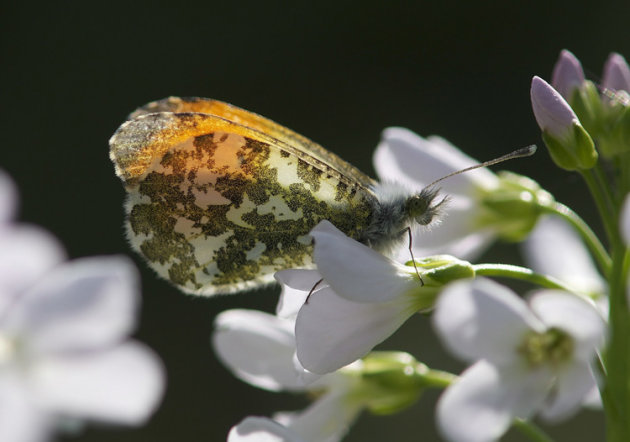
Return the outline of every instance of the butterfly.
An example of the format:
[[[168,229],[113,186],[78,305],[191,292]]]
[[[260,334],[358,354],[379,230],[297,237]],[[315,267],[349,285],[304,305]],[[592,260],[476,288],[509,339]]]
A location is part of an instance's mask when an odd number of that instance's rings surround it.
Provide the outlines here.
[[[388,251],[402,239],[407,229],[416,224],[427,225],[437,216],[443,201],[437,198],[437,189],[431,185],[415,195],[383,187],[356,168],[312,141],[266,118],[220,101],[208,99],[171,97],[148,104],[134,111],[110,139],[110,157],[128,195],[125,205],[127,236],[132,247],[141,254],[156,272],[187,293],[208,296],[256,288],[273,282],[273,274],[281,269],[313,267],[310,230],[322,220],[327,219],[347,235],[379,251]]]

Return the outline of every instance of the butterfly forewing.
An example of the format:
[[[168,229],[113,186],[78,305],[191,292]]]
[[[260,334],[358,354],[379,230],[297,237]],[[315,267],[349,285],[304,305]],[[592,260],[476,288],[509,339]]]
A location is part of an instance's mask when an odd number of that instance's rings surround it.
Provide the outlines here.
[[[196,97],[190,98],[170,97],[165,99],[149,103],[135,111],[130,117],[133,118],[147,113],[164,112],[172,112],[176,113],[189,112],[203,113],[217,116],[267,135],[280,142],[291,152],[301,152],[306,156],[314,158],[325,164],[353,182],[357,183],[368,189],[375,184],[374,180],[349,163],[304,136],[293,131],[262,116],[221,101]]]
[[[275,271],[286,268],[310,266],[312,246],[308,233],[321,219],[327,219],[350,236],[357,237],[369,223],[375,198],[369,187],[372,181],[352,166],[306,139],[268,120],[237,108],[213,100],[180,101],[168,99],[148,105],[133,114],[131,120],[122,125],[110,141],[112,158],[129,194],[126,206],[128,236],[133,246],[141,252],[155,270],[187,292],[208,295],[233,292],[271,282]]]

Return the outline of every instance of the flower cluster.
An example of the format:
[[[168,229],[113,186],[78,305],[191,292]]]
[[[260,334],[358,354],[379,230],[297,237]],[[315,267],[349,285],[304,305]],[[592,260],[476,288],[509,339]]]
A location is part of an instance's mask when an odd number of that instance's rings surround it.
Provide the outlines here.
[[[161,362],[152,351],[145,346],[128,338],[134,328],[139,301],[138,276],[131,261],[123,257],[92,257],[66,262],[63,248],[49,233],[35,226],[13,222],[17,204],[16,190],[11,180],[0,170],[0,297],[0,441],[33,442],[48,440],[55,429],[75,427],[77,423],[87,420],[126,425],[140,425],[147,421],[159,403],[163,392],[164,376]]]
[[[436,406],[437,427],[446,439],[456,441],[491,441],[499,438],[513,425],[536,441],[548,437],[531,421],[536,415],[549,423],[569,418],[584,405],[603,407],[611,440],[630,440],[630,403],[628,355],[630,351],[630,293],[626,293],[630,257],[630,69],[621,54],[612,54],[605,63],[602,85],[586,80],[578,58],[564,50],[553,71],[551,85],[536,75],[531,83],[531,105],[552,161],[561,169],[577,172],[584,179],[601,216],[608,247],[579,216],[528,177],[479,169],[444,180],[442,191],[449,195],[447,216],[437,225],[413,231],[413,262],[407,244],[387,257],[348,237],[326,220],[313,228],[315,270],[286,270],[275,274],[283,290],[276,314],[242,310],[225,312],[217,318],[214,347],[222,361],[242,380],[270,391],[316,392],[317,400],[301,413],[281,413],[270,418],[248,417],[230,431],[229,440],[339,441],[360,412],[394,413],[414,403],[427,388],[445,389]],[[401,127],[386,129],[374,156],[374,165],[382,183],[395,182],[418,193],[434,179],[478,163],[440,137],[423,138]],[[409,354],[373,351],[407,320],[420,320],[429,315],[436,333],[449,351],[470,365],[459,376],[427,367]],[[522,243],[525,260],[531,268],[505,264],[471,263],[497,239]],[[535,287],[523,297],[488,278],[498,276],[526,281]]]

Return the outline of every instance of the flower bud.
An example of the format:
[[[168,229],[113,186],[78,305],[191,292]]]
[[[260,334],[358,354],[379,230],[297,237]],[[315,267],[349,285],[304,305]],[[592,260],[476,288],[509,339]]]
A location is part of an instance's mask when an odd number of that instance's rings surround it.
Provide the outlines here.
[[[597,154],[593,141],[588,133],[582,126],[573,110],[560,94],[547,83],[539,77],[533,77],[531,91],[532,108],[537,122],[543,133],[543,139],[548,148],[553,161],[560,167],[567,170],[580,170],[593,168],[597,161]]]
[[[602,86],[604,88],[614,92],[623,91],[630,94],[630,69],[624,57],[617,53],[611,53],[604,66]]]
[[[569,51],[565,49],[561,51],[559,58],[554,67],[552,74],[552,85],[570,104],[572,101],[572,97],[576,89],[582,86],[585,80],[584,73],[579,60]]]
[[[361,390],[359,394],[366,397],[367,407],[372,413],[381,415],[392,414],[406,408],[416,402],[426,386],[422,374],[429,370],[426,366],[420,363],[408,353],[400,352],[372,352],[362,359],[361,380]]]
[[[535,226],[539,217],[554,200],[553,196],[541,188],[534,180],[514,173],[506,172],[502,172],[498,174],[500,181],[499,188],[488,192],[480,198],[482,208],[481,215],[478,220],[479,228],[485,228],[490,227],[497,232],[500,238],[507,241],[521,241],[528,235]]]

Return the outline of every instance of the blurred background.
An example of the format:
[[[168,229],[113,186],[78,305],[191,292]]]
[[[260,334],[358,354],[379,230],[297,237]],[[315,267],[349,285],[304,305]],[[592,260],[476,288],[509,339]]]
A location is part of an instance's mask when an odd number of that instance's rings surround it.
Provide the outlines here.
[[[229,428],[247,415],[268,415],[278,410],[301,409],[307,402],[305,398],[257,390],[235,379],[215,358],[208,343],[215,315],[226,308],[273,309],[279,289],[213,299],[198,299],[184,295],[154,275],[128,248],[123,236],[123,189],[108,158],[108,139],[131,111],[144,103],[171,95],[218,98],[268,117],[321,143],[372,176],[371,154],[384,127],[395,125],[409,128],[422,135],[440,134],[477,159],[489,159],[528,144],[542,142],[530,108],[529,87],[533,74],[548,79],[560,49],[571,49],[596,82],[610,50],[630,56],[628,33],[629,2],[546,1],[484,2],[344,2],[220,2],[209,0],[201,2],[131,2],[120,9],[107,2],[91,2],[72,7],[49,3],[11,2],[2,6],[0,34],[0,84],[2,89],[0,166],[16,180],[21,194],[21,220],[43,225],[63,241],[71,257],[108,254],[132,254],[142,272],[144,301],[137,337],[159,352],[168,370],[168,385],[164,403],[147,426],[137,429],[116,429],[90,426],[78,441],[121,441],[224,440]],[[429,393],[410,409],[389,418],[363,415],[350,431],[347,441],[397,441],[436,440],[433,411],[437,393]],[[556,170],[543,148],[535,157],[508,163],[504,167],[530,176],[579,213],[599,231],[596,217],[579,176]],[[433,367],[459,371],[463,367],[443,354],[424,316],[411,321],[380,348],[406,350]],[[601,440],[604,426],[600,414],[585,411],[569,422],[548,430],[560,440]],[[481,261],[519,263],[518,250],[513,246],[496,246]],[[523,440],[512,431],[505,440]]]

